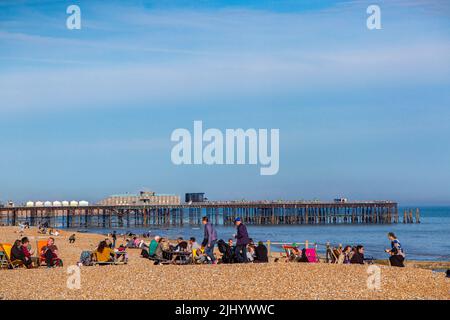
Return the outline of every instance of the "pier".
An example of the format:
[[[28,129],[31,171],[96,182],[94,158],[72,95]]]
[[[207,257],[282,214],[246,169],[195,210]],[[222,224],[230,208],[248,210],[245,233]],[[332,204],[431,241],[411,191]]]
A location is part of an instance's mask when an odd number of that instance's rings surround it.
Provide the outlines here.
[[[327,224],[384,224],[399,223],[398,203],[389,201],[333,202],[279,201],[226,201],[220,202],[212,201],[188,204],[174,205],[121,205],[107,206],[101,205],[54,207],[0,207],[0,225],[15,225],[26,222],[33,226],[46,222],[49,227],[70,228],[97,227],[102,228],[125,227],[166,226],[200,225],[202,216],[208,216],[212,223],[218,225],[232,225],[235,217],[240,217],[245,224],[254,225],[304,225]],[[402,219],[406,223],[420,222],[418,209],[414,216],[412,211],[404,212]]]

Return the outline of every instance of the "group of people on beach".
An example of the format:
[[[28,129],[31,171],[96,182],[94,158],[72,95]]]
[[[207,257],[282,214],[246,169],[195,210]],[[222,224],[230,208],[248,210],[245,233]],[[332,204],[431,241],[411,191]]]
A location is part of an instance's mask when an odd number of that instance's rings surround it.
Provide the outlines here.
[[[27,268],[31,268],[38,267],[45,264],[48,268],[61,266],[64,264],[58,255],[58,249],[55,243],[55,239],[52,237],[48,238],[46,244],[40,248],[39,252],[34,256],[34,251],[32,248],[28,237],[24,237],[21,239],[15,241],[11,249],[10,258],[11,262],[16,265],[20,264]]]
[[[333,253],[332,262],[339,264],[360,264],[371,263],[371,259],[366,259],[364,256],[365,249],[363,245],[352,246],[348,245],[343,248],[341,247],[333,248],[332,253]],[[388,232],[388,238],[391,242],[391,248],[384,251],[389,254],[389,261],[391,266],[400,267],[404,267],[405,254],[400,242],[397,237],[393,232]]]
[[[249,236],[247,228],[239,217],[234,220],[236,231],[233,238],[229,238],[226,242],[218,237],[216,229],[206,216],[201,219],[204,229],[203,241],[199,244],[194,236],[185,241],[181,236],[173,244],[166,238],[157,235],[147,244],[145,240],[150,234],[144,235],[142,239],[130,233],[125,241],[125,245],[120,245],[118,249],[114,249],[117,239],[117,235],[115,231],[110,235],[112,242],[108,238],[105,245],[100,244],[97,250],[100,254],[105,246],[113,250],[105,255],[99,254],[100,260],[117,258],[118,253],[121,257],[126,248],[141,248],[141,257],[153,260],[155,264],[171,263],[175,264],[192,263],[206,264],[229,263],[269,263],[268,250],[264,243],[260,240],[256,245]],[[333,248],[333,254],[332,263],[345,264],[361,264],[372,263],[373,258],[366,258],[364,245],[352,246],[348,245],[344,247]],[[405,255],[400,243],[394,233],[390,232],[387,236],[391,242],[391,248],[386,250],[389,255],[390,266],[404,267]],[[300,249],[295,243],[286,256],[286,262],[312,262],[306,254],[307,248]],[[216,245],[221,255],[217,258],[215,252]],[[275,258],[275,262],[280,260]]]
[[[175,245],[170,244],[168,240],[158,235],[154,237],[148,245],[143,241],[133,236],[129,243],[142,249],[141,256],[155,261],[155,264],[168,263],[178,264],[189,263],[209,264],[226,263],[246,263],[250,262],[261,263],[268,262],[268,252],[266,247],[261,241],[256,246],[251,238],[250,238],[246,227],[242,222],[240,218],[235,218],[236,234],[226,242],[222,239],[218,239],[217,231],[206,216],[201,219],[204,226],[204,233],[203,240],[200,245],[194,236],[187,241],[180,237]],[[215,251],[216,244],[221,255],[220,259],[216,258]]]
[[[102,264],[120,261],[125,263],[128,261],[127,248],[141,248],[141,256],[155,261],[155,264],[171,263],[175,264],[192,263],[204,264],[231,263],[269,263],[267,248],[261,240],[256,245],[249,236],[247,228],[239,217],[235,218],[234,222],[237,232],[225,242],[223,239],[218,239],[217,231],[206,215],[202,220],[204,231],[203,241],[199,244],[194,236],[187,241],[180,237],[176,240],[176,244],[172,244],[166,239],[156,234],[148,245],[145,241],[151,234],[144,234],[142,239],[130,233],[128,238],[124,238],[125,242],[116,248],[117,236],[116,231],[100,242],[94,251],[83,251],[80,257],[80,265],[90,265],[92,261]],[[16,240],[11,250],[11,260],[18,261],[26,267],[31,268],[45,263],[46,267],[62,266],[62,261],[58,255],[58,249],[55,244],[55,239],[50,236],[45,246],[41,247],[39,252],[34,257],[30,242],[26,236],[21,239]],[[367,259],[364,255],[365,249],[363,245],[351,246],[347,245],[332,249],[332,263],[345,264],[360,264],[371,263],[371,258]],[[391,248],[385,250],[389,255],[390,266],[404,267],[405,253],[397,237],[393,232],[389,232],[388,237],[391,242]],[[311,262],[305,253],[307,249],[300,249],[295,243],[287,254],[285,262]],[[69,237],[69,243],[75,243],[75,233]],[[221,255],[216,258],[215,249],[216,245]],[[30,226],[20,225],[21,230]],[[44,225],[39,228],[49,227]],[[280,260],[275,258],[275,262]]]

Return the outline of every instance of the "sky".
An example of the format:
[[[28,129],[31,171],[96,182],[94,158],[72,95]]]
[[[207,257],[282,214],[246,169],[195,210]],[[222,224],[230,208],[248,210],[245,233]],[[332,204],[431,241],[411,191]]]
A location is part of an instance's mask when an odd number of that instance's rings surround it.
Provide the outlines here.
[[[31,200],[80,200],[97,201],[110,194],[134,192],[144,189],[165,193],[205,192],[210,200],[250,199],[325,200],[342,197],[352,200],[392,200],[404,204],[450,204],[450,5],[449,1],[401,0],[382,1],[244,0],[220,1],[94,1],[7,0],[0,2],[0,200],[20,202]],[[260,165],[173,165],[170,155],[175,143],[170,140],[171,133],[180,127],[192,131],[194,120],[202,120],[204,128],[280,129],[280,166],[277,175],[260,176]],[[81,30],[70,30],[66,28],[67,7],[74,4],[81,8]],[[368,30],[366,7],[376,3],[381,9],[381,30]]]

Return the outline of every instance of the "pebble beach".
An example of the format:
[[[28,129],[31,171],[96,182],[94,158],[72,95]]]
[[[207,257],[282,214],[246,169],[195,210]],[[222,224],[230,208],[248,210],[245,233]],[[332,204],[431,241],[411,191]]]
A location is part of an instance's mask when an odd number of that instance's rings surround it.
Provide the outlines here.
[[[140,258],[138,249],[128,249],[130,263],[123,265],[81,267],[81,287],[77,289],[69,289],[67,285],[69,266],[76,265],[82,250],[92,250],[106,237],[98,234],[76,233],[76,242],[70,245],[68,239],[73,232],[63,231],[55,239],[65,267],[48,269],[44,267],[33,269],[0,270],[0,299],[93,299],[97,300],[124,299],[173,299],[177,300],[194,299],[256,299],[279,300],[320,299],[377,299],[429,299],[450,300],[450,279],[445,277],[445,273],[413,267],[399,268],[380,265],[381,279],[379,288],[369,289],[367,283],[369,275],[367,265],[336,265],[321,263],[316,264],[272,262],[266,264],[170,265],[154,265],[151,260]],[[20,237],[17,227],[0,227],[0,243],[12,243]],[[37,241],[49,237],[38,234],[35,228],[25,230],[23,236],[29,237],[34,250]]]

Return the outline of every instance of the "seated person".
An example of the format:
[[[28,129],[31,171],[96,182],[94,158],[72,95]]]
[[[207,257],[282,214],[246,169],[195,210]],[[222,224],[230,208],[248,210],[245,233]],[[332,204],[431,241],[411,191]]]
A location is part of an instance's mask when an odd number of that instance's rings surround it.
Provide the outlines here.
[[[149,259],[153,260],[157,260],[157,261],[165,259],[163,257],[163,249],[162,244],[163,238],[159,236],[155,236],[153,240],[150,242],[149,249]]]
[[[20,240],[16,240],[14,243],[14,244],[11,249],[10,258],[11,262],[15,265],[20,265],[25,264],[26,260],[24,253],[22,249],[22,244]],[[30,263],[31,265],[31,261],[30,259]]]
[[[95,252],[97,258],[97,262],[102,263],[110,262],[114,261],[114,256],[115,256],[114,252],[108,245],[106,241],[101,241]]]
[[[298,262],[300,260],[301,256],[301,254],[298,248],[297,247],[293,247],[289,256],[288,259],[289,262]]]
[[[121,261],[126,263],[128,260],[128,254],[126,252],[126,248],[125,246],[121,244],[118,248],[116,253],[117,259],[121,258]]]
[[[53,243],[55,242],[54,238],[50,237],[47,242],[47,245],[43,247],[40,253],[41,259],[45,261],[48,268],[50,268],[56,266],[63,266],[62,261],[58,256],[58,249],[56,245]]]
[[[188,243],[185,241],[184,241],[182,237],[181,237],[177,239],[177,244],[173,249],[173,251],[187,251],[188,249]]]
[[[339,255],[337,263],[340,264],[350,264],[350,262],[352,255],[352,250],[351,246],[348,245],[344,247],[344,248]]]
[[[161,237],[159,236],[155,236],[150,243],[148,249],[148,253],[149,257],[150,257],[154,256],[159,243],[161,239]]]
[[[246,258],[247,256],[247,261],[252,262],[254,261],[254,246],[252,245],[248,245],[247,247]]]
[[[362,245],[358,245],[355,249],[350,261],[351,264],[364,264],[364,248]]]
[[[127,240],[127,245],[126,243],[127,248],[134,248],[134,239],[127,239],[126,242]]]
[[[134,243],[134,247],[137,248],[141,247],[140,246],[141,241],[138,237],[134,237],[133,239]]]
[[[106,238],[104,241],[106,242],[106,246],[111,249],[113,249],[112,242],[109,238]]]
[[[163,245],[164,243],[163,241],[164,239],[160,237],[158,240],[156,247],[154,251],[153,255],[150,256],[150,259],[155,260],[155,264],[159,264],[159,262],[165,260],[164,255]]]
[[[259,263],[267,263],[268,261],[268,252],[267,247],[262,243],[264,242],[260,241],[259,240],[258,245],[255,249],[255,258],[254,262]]]
[[[208,261],[208,257],[205,252],[205,248],[203,247],[198,248],[200,249],[194,249],[192,254],[193,260],[194,263],[199,264],[203,264],[207,262]]]
[[[140,257],[145,258],[149,258],[150,256],[149,254],[150,246],[146,244],[145,243],[144,241],[141,245],[142,250],[141,251]],[[151,244],[153,240],[149,243]]]
[[[29,240],[27,237],[23,237],[21,240],[22,246],[22,248],[21,246],[25,258],[24,263],[27,268],[31,268],[33,267],[33,263],[36,258],[33,258],[31,255],[31,251],[30,253],[31,248]]]
[[[191,252],[194,250],[198,250],[202,248],[201,247],[198,243],[197,241],[196,243],[196,239],[195,237],[191,237],[189,240],[188,247],[188,251]]]
[[[230,247],[224,240],[220,239],[217,243],[219,252],[222,254],[221,259],[220,258],[221,263],[229,264],[234,262],[234,257]]]

